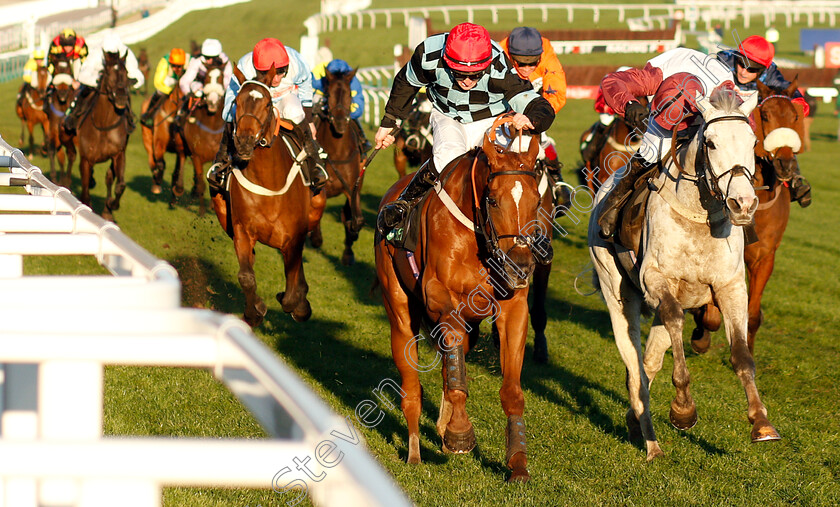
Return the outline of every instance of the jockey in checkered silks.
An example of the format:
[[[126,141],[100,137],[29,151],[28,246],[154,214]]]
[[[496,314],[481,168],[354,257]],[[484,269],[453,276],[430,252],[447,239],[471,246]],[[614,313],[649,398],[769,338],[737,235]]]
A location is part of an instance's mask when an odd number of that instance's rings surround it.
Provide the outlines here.
[[[377,149],[385,148],[395,141],[392,130],[409,115],[413,99],[421,87],[425,87],[433,108],[430,119],[433,139],[433,157],[419,169],[397,199],[383,208],[382,217],[385,226],[393,228],[401,227],[410,210],[434,184],[441,171],[452,161],[472,148],[481,146],[485,132],[491,127],[496,117],[512,110],[514,127],[518,129],[528,128],[534,134],[546,131],[554,120],[554,109],[548,101],[535,92],[530,82],[519,77],[510,60],[499,45],[492,40],[484,27],[470,23],[463,23],[456,26],[448,33],[433,35],[418,45],[411,59],[396,75],[385,111],[375,138]]]

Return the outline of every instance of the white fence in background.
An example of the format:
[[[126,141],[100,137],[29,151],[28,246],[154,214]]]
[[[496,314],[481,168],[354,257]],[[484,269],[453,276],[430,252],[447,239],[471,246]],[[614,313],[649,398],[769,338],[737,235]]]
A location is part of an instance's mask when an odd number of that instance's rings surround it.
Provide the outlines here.
[[[75,199],[67,189],[53,185],[17,151],[0,138],[0,167],[8,167],[9,172],[0,172],[0,186],[24,188],[28,194],[0,193],[0,457],[0,506],[125,507],[160,506],[162,486],[260,488],[285,487],[297,473],[275,480],[275,475],[285,467],[295,468],[295,459],[308,458],[311,473],[324,479],[307,483],[309,495],[316,505],[349,506],[359,505],[402,506],[410,503],[359,441],[349,443],[335,435],[353,435],[349,420],[338,417],[238,319],[209,311],[180,308],[180,283],[174,268],[143,250],[110,222],[105,221]],[[205,368],[238,397],[271,437],[266,439],[103,437],[103,366],[112,364],[142,366]],[[24,276],[23,257],[29,255],[91,255],[114,276]],[[302,491],[291,491],[277,498],[285,503]],[[332,453],[319,452],[326,441],[334,445]]]

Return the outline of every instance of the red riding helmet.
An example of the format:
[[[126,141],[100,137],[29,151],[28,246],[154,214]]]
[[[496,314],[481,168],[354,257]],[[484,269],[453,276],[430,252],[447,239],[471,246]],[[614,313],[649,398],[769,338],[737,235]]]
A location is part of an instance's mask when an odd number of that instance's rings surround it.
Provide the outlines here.
[[[272,67],[279,68],[285,67],[289,65],[289,59],[288,54],[284,46],[278,39],[272,38],[265,38],[256,44],[253,51],[253,63],[256,70],[263,71],[269,71]]]
[[[470,23],[463,23],[456,26],[449,32],[446,42],[443,59],[452,70],[463,72],[475,72],[487,69],[492,59],[492,48],[491,41],[488,31],[482,26]]]
[[[739,52],[750,61],[758,64],[766,68],[771,64],[775,55],[775,50],[773,45],[761,36],[753,35],[743,40],[739,47]]]

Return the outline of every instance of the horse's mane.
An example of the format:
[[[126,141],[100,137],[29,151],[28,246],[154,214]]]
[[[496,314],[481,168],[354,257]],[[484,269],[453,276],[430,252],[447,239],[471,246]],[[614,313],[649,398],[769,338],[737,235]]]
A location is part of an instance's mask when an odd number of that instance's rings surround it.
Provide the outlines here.
[[[725,113],[739,113],[739,108],[742,104],[743,100],[736,90],[719,87],[713,91],[710,97],[710,101],[711,105]]]

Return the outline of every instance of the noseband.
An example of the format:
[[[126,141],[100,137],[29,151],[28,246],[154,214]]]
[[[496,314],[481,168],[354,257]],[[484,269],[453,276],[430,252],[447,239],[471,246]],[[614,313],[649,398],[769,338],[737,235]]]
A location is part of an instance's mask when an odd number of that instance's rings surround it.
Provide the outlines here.
[[[741,175],[748,178],[752,182],[754,175],[750,173],[746,167],[742,165],[735,166],[719,175],[716,175],[709,165],[708,147],[704,141],[702,144],[702,151],[703,159],[700,168],[706,177],[702,179],[706,181],[709,192],[713,197],[719,201],[723,201],[728,192],[734,178]],[[720,121],[743,121],[749,123],[748,117],[743,116],[722,116],[711,120],[706,123],[706,128],[707,126]],[[722,192],[719,185],[719,180],[728,175],[731,175],[727,185],[726,192]]]

